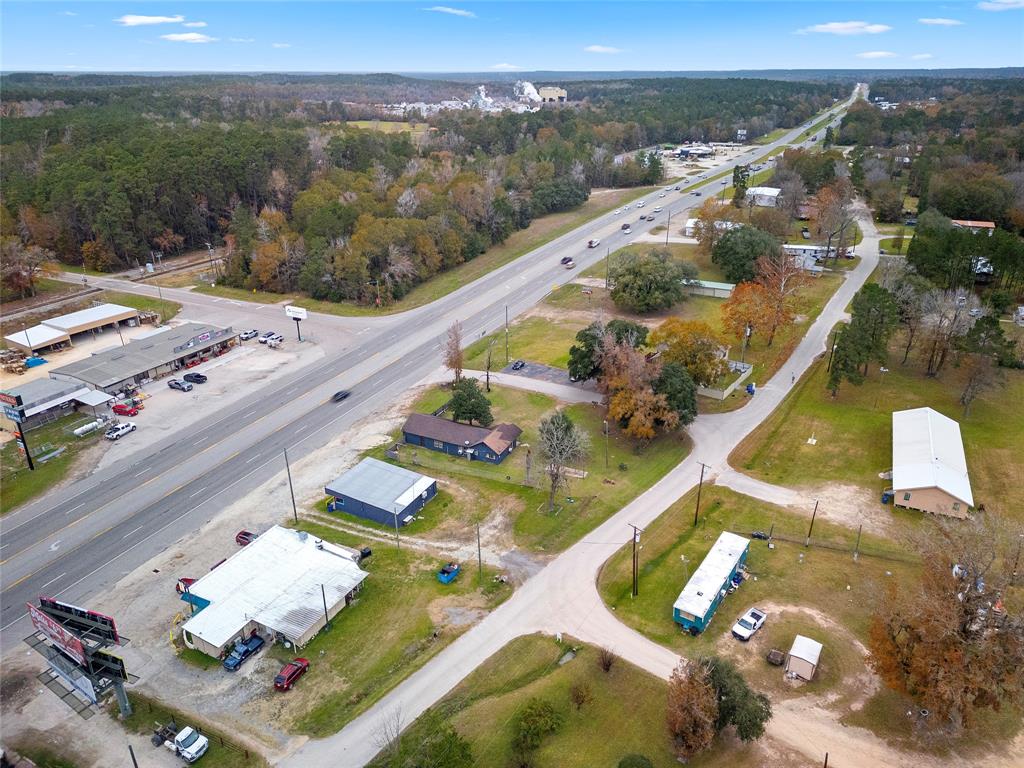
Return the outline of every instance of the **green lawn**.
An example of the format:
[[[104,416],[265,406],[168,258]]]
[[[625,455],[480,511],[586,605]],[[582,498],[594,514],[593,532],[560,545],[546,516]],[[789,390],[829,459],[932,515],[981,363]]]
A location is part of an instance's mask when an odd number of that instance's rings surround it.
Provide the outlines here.
[[[569,348],[577,332],[589,324],[579,320],[556,321],[538,317],[529,317],[511,325],[509,332],[509,355],[512,360],[522,357],[531,361],[564,368],[568,365]],[[502,331],[474,342],[465,351],[465,365],[467,369],[484,371],[486,364],[487,349],[493,341],[492,356],[492,370],[499,370],[506,365],[504,335]]]
[[[557,402],[548,396],[516,389],[491,386],[492,411],[496,422],[508,421],[518,424],[523,430],[520,447],[500,465],[476,462],[425,449],[406,447],[400,451],[400,464],[478,491],[494,505],[504,495],[511,497],[510,510],[514,535],[518,546],[535,551],[559,551],[570,545],[657,481],[688,454],[690,446],[684,433],[658,437],[637,454],[635,442],[621,435],[613,423],[607,444],[608,460],[605,467],[605,440],[603,434],[603,409],[592,405],[573,405],[566,408],[571,418],[587,430],[592,444],[590,459],[580,468],[588,472],[587,478],[570,479],[570,487],[557,495],[555,513],[547,512],[546,478],[537,451],[536,429],[541,417],[554,411]],[[531,483],[526,483],[527,446],[532,453]],[[429,392],[425,396],[431,405],[440,398]],[[413,411],[429,412],[432,408],[415,405]],[[383,459],[383,452],[379,450],[370,454]]]
[[[74,437],[70,429],[92,420],[83,413],[74,413],[27,433],[28,442],[36,463],[34,471],[30,471],[14,440],[4,443],[0,453],[0,514],[5,514],[43,493],[56,484],[63,480],[72,467],[77,456],[81,451],[102,439],[102,430],[82,438]],[[66,450],[58,456],[43,463],[38,462],[39,457],[63,446]]]
[[[136,294],[105,290],[103,294],[103,301],[123,305],[143,311],[155,312],[159,314],[161,323],[165,323],[176,316],[183,306],[177,302]]]
[[[879,247],[888,254],[895,254],[906,255],[913,237],[912,231],[903,237],[892,237],[884,238],[879,241]]]
[[[45,297],[55,297],[61,294],[73,292],[80,289],[81,287],[64,281],[42,277],[36,279],[34,284],[35,292],[33,296],[24,297],[27,299],[33,299]],[[7,304],[22,300],[22,297],[17,293],[12,293],[0,292],[0,300]],[[8,312],[15,310],[8,308]]]
[[[777,128],[769,133],[753,140],[753,143],[757,145],[764,145],[772,143],[780,139],[789,132],[792,128]]]
[[[111,704],[110,715],[128,731],[140,734],[152,734],[156,723],[167,724],[172,720],[181,726],[187,724],[197,728],[210,739],[210,745],[201,762],[204,767],[217,768],[257,768],[268,765],[258,752],[247,750],[239,741],[233,739],[230,734],[212,727],[203,718],[162,703],[150,697],[130,690],[128,694],[134,713],[124,720],[119,718],[115,704]],[[136,756],[144,762],[148,760],[144,752]]]
[[[898,338],[884,374],[872,363],[868,380],[859,387],[844,383],[835,402],[826,388],[825,362],[818,362],[774,414],[740,444],[729,459],[734,467],[767,481],[787,485],[845,482],[880,491],[890,483],[877,475],[891,468],[891,411],[929,406],[960,422],[975,503],[1019,521],[1024,520],[1024,459],[1019,448],[1024,444],[1024,409],[1015,406],[1024,398],[1024,371],[1005,371],[1007,386],[987,391],[974,403],[966,420],[959,402],[962,372],[950,365],[936,378],[927,378],[913,356],[907,366],[902,366]],[[818,438],[816,446],[806,444],[813,433]]]
[[[528,228],[514,232],[504,243],[492,247],[483,254],[450,270],[437,275],[415,288],[401,299],[381,309],[349,302],[316,301],[298,294],[278,294],[248,291],[218,285],[200,284],[194,289],[201,293],[264,303],[275,303],[291,299],[295,304],[317,312],[347,316],[384,315],[406,311],[430,303],[481,277],[629,201],[651,192],[655,186],[617,190],[592,195],[584,204],[571,211],[548,215],[534,220]]]
[[[511,594],[511,587],[493,582],[494,569],[484,568],[483,589],[478,587],[476,563],[464,563],[465,571],[455,582],[444,586],[436,580],[436,570],[441,564],[438,558],[373,541],[373,556],[363,566],[370,574],[357,601],[342,611],[332,622],[332,627],[320,633],[302,651],[312,662],[310,671],[300,682],[281,723],[290,730],[318,737],[332,735],[425,663],[469,627],[435,621],[448,608],[488,612]],[[366,541],[305,520],[298,527],[318,537],[350,546],[363,546]],[[288,652],[275,648],[283,661]]]

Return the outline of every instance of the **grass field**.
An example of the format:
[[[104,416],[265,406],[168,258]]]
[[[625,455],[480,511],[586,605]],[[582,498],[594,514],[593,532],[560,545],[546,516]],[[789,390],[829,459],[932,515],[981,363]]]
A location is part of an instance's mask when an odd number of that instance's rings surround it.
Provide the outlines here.
[[[447,608],[478,612],[481,616],[508,597],[512,587],[492,581],[495,571],[485,567],[482,589],[478,587],[476,566],[470,567],[455,582],[444,586],[436,580],[437,558],[374,541],[372,558],[362,566],[370,573],[356,602],[343,610],[328,629],[318,634],[303,650],[303,655],[312,660],[311,670],[299,683],[296,696],[289,698],[289,707],[282,712],[283,723],[290,730],[321,737],[333,734],[433,657],[468,627],[441,622]],[[366,542],[329,527],[303,520],[300,527],[315,536],[349,546],[361,546]],[[284,649],[276,646],[272,650],[283,661],[290,657]]]
[[[165,323],[176,316],[183,306],[178,302],[134,294],[115,291],[105,290],[103,294],[103,301],[119,304],[137,309],[141,311],[150,311],[160,314],[160,323]]]
[[[103,438],[101,430],[82,438],[74,437],[70,429],[91,420],[85,413],[73,413],[56,421],[27,433],[28,442],[36,462],[34,471],[29,471],[14,440],[6,442],[0,450],[0,514],[5,514],[45,492],[65,478],[79,453]],[[40,464],[39,457],[64,446],[66,450],[58,456]]]
[[[878,492],[889,483],[877,474],[891,468],[891,411],[929,406],[959,421],[976,504],[1024,522],[1024,463],[1019,446],[1024,445],[1024,409],[1009,406],[1024,399],[1024,371],[1005,371],[1007,386],[984,392],[973,405],[966,420],[958,400],[961,390],[961,372],[950,364],[937,378],[927,378],[913,356],[909,365],[901,366],[902,351],[893,353],[883,374],[873,363],[867,381],[859,387],[844,383],[835,402],[826,388],[827,376],[824,363],[819,362],[769,419],[763,423],[737,447],[730,460],[733,466],[754,476],[783,486],[846,481]],[[815,446],[805,442],[814,433],[819,438]]]
[[[187,724],[197,728],[210,739],[209,749],[201,759],[203,766],[214,768],[259,768],[268,764],[256,751],[246,751],[244,746],[237,741],[232,739],[230,734],[211,727],[204,719],[162,703],[131,690],[128,694],[134,713],[126,719],[120,719],[117,714],[116,705],[112,705],[111,716],[130,732],[141,734],[152,734],[155,722],[166,724],[173,721],[181,725]],[[143,752],[137,756],[144,761],[148,759]]]
[[[492,411],[496,422],[509,421],[523,428],[519,448],[500,465],[467,461],[462,458],[420,448],[405,447],[400,454],[402,465],[463,486],[476,487],[483,496],[482,503],[497,506],[503,494],[511,496],[512,529],[517,545],[527,549],[546,552],[559,551],[570,545],[653,484],[686,456],[690,448],[688,440],[683,433],[658,437],[637,454],[635,442],[621,435],[613,423],[607,443],[608,461],[605,467],[605,440],[603,434],[603,408],[581,404],[568,406],[565,411],[588,432],[592,445],[590,457],[580,469],[587,471],[587,478],[571,479],[569,488],[558,492],[555,513],[548,512],[546,478],[537,451],[536,429],[541,417],[555,410],[556,402],[548,396],[514,389],[491,386]],[[525,483],[527,456],[532,450],[531,484]],[[414,411],[429,412],[430,408],[416,404]],[[428,392],[429,404],[436,402],[438,397]]]
[[[901,246],[897,247],[901,240],[899,237],[892,237],[884,238],[879,241],[879,247],[888,254],[895,254],[906,255],[909,249],[913,233],[911,232],[902,238]]]
[[[228,298],[266,303],[274,303],[289,300],[312,311],[345,316],[387,315],[410,310],[438,299],[592,220],[627,201],[640,197],[652,191],[653,187],[643,187],[617,190],[595,191],[585,203],[572,211],[548,215],[534,220],[528,228],[514,232],[504,243],[492,247],[483,254],[450,270],[437,275],[416,287],[401,299],[381,309],[349,302],[317,301],[298,294],[278,294],[202,284],[196,286],[196,292]]]
[[[788,128],[777,128],[769,133],[753,140],[753,143],[757,145],[764,145],[772,143],[780,139],[792,129]]]
[[[423,134],[429,129],[429,125],[425,123],[412,123],[404,121],[360,120],[346,121],[346,125],[366,130],[372,130],[387,133],[409,133],[415,136]]]

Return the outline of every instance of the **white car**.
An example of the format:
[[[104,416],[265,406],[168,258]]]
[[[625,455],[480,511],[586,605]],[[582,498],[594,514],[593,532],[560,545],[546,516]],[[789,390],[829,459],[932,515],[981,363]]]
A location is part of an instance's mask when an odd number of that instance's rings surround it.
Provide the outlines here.
[[[600,239],[595,238],[588,241],[587,247],[591,249],[596,248],[600,245]]]
[[[209,746],[209,739],[190,726],[186,726],[179,731],[174,740],[174,747],[176,752],[185,762],[190,764],[195,762],[205,754]]]
[[[616,209],[613,213],[613,215],[618,215],[621,213],[621,209]]]
[[[104,437],[109,440],[113,441],[117,441],[123,436],[136,430],[136,424],[133,422],[125,422],[111,426],[105,433]]]
[[[764,610],[757,608],[750,608],[734,625],[731,631],[734,637],[745,642],[762,627],[766,620],[767,615]]]
[[[257,340],[259,343],[264,344],[270,339],[277,335],[277,331],[268,331],[259,336]]]
[[[645,207],[646,204],[645,201],[639,201],[636,206],[638,209],[641,208]]]
[[[657,213],[657,212],[661,212],[663,209],[663,207],[661,206],[657,206],[653,208],[653,211]]]
[[[659,198],[664,198],[666,196],[664,192],[663,193],[659,193]]]

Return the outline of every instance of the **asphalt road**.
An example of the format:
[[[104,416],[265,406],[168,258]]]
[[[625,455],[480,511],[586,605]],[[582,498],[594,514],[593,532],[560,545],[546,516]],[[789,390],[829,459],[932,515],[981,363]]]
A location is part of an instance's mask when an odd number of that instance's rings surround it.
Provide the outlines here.
[[[704,202],[689,191],[717,192],[722,184],[715,182],[682,183],[683,191],[645,194],[648,212],[657,204],[666,208],[654,222],[638,222],[635,204],[618,216],[608,213],[428,305],[402,314],[378,318],[344,318],[309,314],[329,334],[332,327],[354,333],[355,346],[252,393],[218,419],[170,437],[127,466],[109,467],[0,519],[0,652],[5,652],[30,632],[23,604],[43,594],[78,603],[115,583],[119,578],[214,517],[227,493],[237,495],[282,470],[285,447],[294,461],[324,443],[323,431],[340,432],[398,395],[439,367],[446,328],[460,320],[466,343],[504,326],[506,307],[510,318],[520,315],[573,275],[559,264],[561,256],[571,256],[582,269],[599,260],[609,248],[616,249],[633,239],[622,235],[620,227],[628,215],[635,237]],[[247,304],[163,288],[163,296],[214,311]],[[105,286],[156,297],[156,286],[89,278]],[[756,158],[803,137],[804,125],[756,151]],[[350,389],[354,394],[341,404],[330,403],[330,394],[339,389]],[[708,176],[754,160],[747,154],[710,172]],[[601,238],[602,248],[587,249],[587,239]]]

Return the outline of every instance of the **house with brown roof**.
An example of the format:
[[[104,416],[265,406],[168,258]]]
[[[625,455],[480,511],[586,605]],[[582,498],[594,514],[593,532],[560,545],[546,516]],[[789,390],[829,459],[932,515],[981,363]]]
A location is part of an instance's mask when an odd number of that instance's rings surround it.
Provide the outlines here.
[[[996,229],[996,225],[993,221],[975,220],[952,220],[952,224],[954,228],[969,230],[972,234],[977,234],[980,232],[986,232],[990,237]]]
[[[411,414],[402,429],[405,443],[453,455],[463,456],[470,460],[476,460],[499,464],[515,449],[522,431],[518,426],[511,424],[499,424],[489,428],[473,426],[426,414]]]

